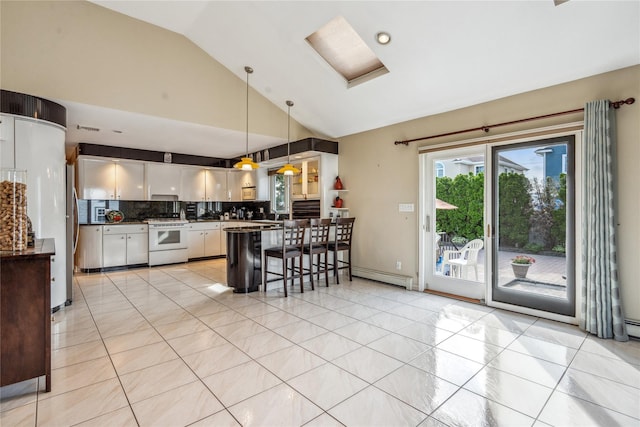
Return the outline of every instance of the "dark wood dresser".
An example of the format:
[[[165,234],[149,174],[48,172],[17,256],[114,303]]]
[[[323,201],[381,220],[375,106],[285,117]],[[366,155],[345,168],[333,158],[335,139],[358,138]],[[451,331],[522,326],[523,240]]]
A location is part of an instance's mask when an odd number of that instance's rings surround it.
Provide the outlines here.
[[[50,295],[50,257],[55,254],[54,239],[37,239],[33,248],[18,252],[0,251],[0,386],[6,385],[45,375],[46,379],[46,391],[51,391],[51,318]]]

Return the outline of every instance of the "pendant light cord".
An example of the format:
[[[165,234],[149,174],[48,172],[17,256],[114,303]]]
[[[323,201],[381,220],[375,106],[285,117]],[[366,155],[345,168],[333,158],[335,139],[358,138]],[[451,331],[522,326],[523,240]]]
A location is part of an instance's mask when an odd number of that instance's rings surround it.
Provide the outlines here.
[[[253,74],[253,70],[250,66],[245,66],[245,70],[247,75],[246,80],[246,155],[247,159],[249,157],[248,153],[248,145],[249,123],[249,76],[252,72]]]
[[[288,107],[288,121],[287,148],[287,154],[288,152],[287,159],[287,163],[290,164],[290,110],[293,105],[294,105],[293,101],[288,100],[287,99],[286,104]]]

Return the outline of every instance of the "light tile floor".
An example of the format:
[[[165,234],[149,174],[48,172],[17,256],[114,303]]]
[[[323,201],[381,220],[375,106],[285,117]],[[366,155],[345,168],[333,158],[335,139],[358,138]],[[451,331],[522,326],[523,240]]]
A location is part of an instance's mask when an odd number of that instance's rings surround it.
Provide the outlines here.
[[[225,292],[217,283],[225,283],[225,260],[213,260],[180,265],[77,276],[73,304],[56,313],[52,329],[52,392],[42,393],[43,378],[0,388],[1,426],[184,426],[301,426],[374,426],[511,425],[640,426],[640,341],[622,343],[594,338],[569,325],[416,292],[361,279],[299,293],[294,289],[285,300],[281,290],[242,295]]]

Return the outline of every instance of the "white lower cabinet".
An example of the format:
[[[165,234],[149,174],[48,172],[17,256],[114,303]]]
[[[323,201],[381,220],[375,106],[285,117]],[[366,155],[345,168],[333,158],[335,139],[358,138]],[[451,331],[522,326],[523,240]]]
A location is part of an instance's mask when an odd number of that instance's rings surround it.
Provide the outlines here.
[[[221,255],[220,248],[221,229],[220,222],[202,222],[200,223],[193,223],[189,224],[188,239],[188,258],[190,259],[216,256]]]
[[[102,246],[103,250],[103,268],[148,263],[148,226],[145,224],[131,224],[129,225],[107,225],[103,226]]]
[[[77,267],[82,270],[99,269],[103,267],[103,242],[102,225],[81,225],[79,228],[78,243],[76,255],[77,259]]]

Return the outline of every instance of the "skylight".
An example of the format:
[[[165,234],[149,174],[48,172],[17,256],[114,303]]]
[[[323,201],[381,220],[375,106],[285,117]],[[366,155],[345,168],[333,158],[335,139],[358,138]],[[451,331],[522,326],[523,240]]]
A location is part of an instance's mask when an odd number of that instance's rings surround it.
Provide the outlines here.
[[[356,32],[342,16],[338,16],[306,38],[307,42],[319,53],[321,57],[347,81],[348,88],[388,73],[388,69],[384,65]]]

